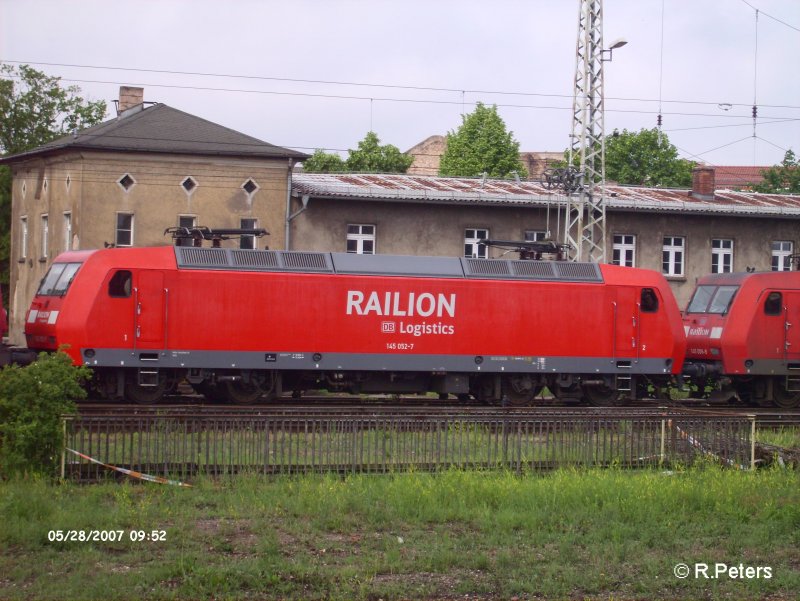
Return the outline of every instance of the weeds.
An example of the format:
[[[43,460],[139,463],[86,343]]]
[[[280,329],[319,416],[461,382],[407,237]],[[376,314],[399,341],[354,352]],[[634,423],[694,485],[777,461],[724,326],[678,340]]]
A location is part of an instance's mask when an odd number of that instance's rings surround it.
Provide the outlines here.
[[[708,467],[676,471],[564,470],[545,475],[455,471],[427,474],[279,477],[242,476],[225,480],[200,479],[191,490],[124,483],[82,487],[70,484],[55,486],[43,480],[0,482],[0,550],[0,598],[126,599],[130,598],[417,599],[463,596],[566,598],[779,598],[799,589],[800,474],[772,469],[745,473]],[[164,529],[166,542],[54,543],[47,539],[52,529]],[[671,570],[677,563],[770,566],[775,576],[767,580],[677,579]]]

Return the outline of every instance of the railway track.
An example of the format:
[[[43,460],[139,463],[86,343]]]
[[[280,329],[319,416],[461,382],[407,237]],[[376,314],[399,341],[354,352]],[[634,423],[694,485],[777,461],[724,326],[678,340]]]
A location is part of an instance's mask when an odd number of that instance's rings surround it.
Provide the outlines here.
[[[234,417],[256,416],[306,419],[351,416],[372,416],[403,415],[411,417],[469,415],[475,417],[539,416],[543,417],[598,418],[620,418],[662,414],[705,417],[725,415],[730,416],[755,417],[756,423],[762,427],[800,426],[800,410],[722,405],[703,405],[701,401],[693,406],[685,404],[665,406],[657,403],[640,403],[624,407],[554,406],[505,407],[458,403],[454,404],[443,401],[420,402],[419,398],[403,399],[340,397],[333,402],[330,397],[305,398],[296,402],[282,402],[254,405],[212,405],[203,403],[200,397],[193,399],[181,398],[179,402],[150,405],[89,402],[79,404],[79,413],[82,417],[121,416],[171,416],[188,418],[229,416]]]

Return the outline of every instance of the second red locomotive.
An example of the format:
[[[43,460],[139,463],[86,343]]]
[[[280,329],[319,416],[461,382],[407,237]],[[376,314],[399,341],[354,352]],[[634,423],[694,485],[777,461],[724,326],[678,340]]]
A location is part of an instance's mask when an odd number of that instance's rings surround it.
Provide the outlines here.
[[[685,373],[702,388],[710,386],[733,390],[743,402],[791,408],[800,406],[800,272],[765,272],[709,275],[700,280],[686,311],[684,325],[688,343]]]
[[[63,253],[46,276],[27,316],[26,334],[29,348],[51,351],[65,344],[74,361],[94,368],[97,386],[107,397],[154,403],[179,380],[185,379],[206,396],[245,404],[282,391],[321,389],[360,392],[467,394],[488,402],[529,403],[545,385],[559,398],[611,404],[642,396],[680,372],[686,347],[680,313],[665,278],[654,271],[585,263],[471,259],[181,247],[168,246]]]

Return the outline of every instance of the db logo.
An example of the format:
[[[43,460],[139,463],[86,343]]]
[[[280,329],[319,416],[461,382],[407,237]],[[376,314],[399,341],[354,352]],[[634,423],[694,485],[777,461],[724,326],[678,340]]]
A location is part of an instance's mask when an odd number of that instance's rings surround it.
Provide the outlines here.
[[[396,329],[396,327],[395,322],[382,322],[381,325],[381,332],[384,333],[395,333]]]

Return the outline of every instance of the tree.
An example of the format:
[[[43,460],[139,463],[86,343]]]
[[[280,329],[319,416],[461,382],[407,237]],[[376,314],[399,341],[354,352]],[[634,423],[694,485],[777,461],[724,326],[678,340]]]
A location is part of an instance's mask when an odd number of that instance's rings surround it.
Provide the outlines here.
[[[378,136],[370,130],[363,140],[359,142],[357,150],[349,150],[349,155],[346,161],[348,171],[355,172],[400,173],[405,173],[413,162],[413,157],[402,153],[396,146],[389,144],[381,146]]]
[[[0,155],[7,156],[30,150],[76,130],[94,125],[102,121],[106,113],[106,103],[102,101],[89,102],[80,96],[80,88],[76,86],[62,87],[58,77],[51,77],[26,65],[16,67],[0,63]],[[8,166],[0,166],[0,284],[8,284],[8,277],[12,174]]]
[[[625,129],[621,133],[616,130],[605,139],[605,165],[606,179],[620,184],[629,185],[668,187],[691,187],[693,162],[678,158],[678,151],[669,141],[666,135],[654,128],[631,132]]]
[[[768,193],[785,194],[800,193],[800,163],[791,149],[786,151],[782,163],[769,169],[761,171],[764,178],[763,182],[753,186],[753,189],[758,192]]]
[[[311,156],[303,162],[303,168],[304,172],[313,173],[334,173],[346,171],[345,161],[339,155],[325,152],[321,149],[317,149]]]
[[[378,136],[370,130],[358,145],[356,150],[349,150],[347,159],[343,160],[338,155],[325,152],[319,149],[308,159],[303,164],[304,171],[311,173],[356,172],[369,173],[405,173],[413,162],[413,157],[402,153],[396,146],[389,144],[381,145]]]
[[[458,130],[447,132],[447,147],[441,159],[439,174],[445,176],[456,176],[469,177],[478,176],[484,173],[491,177],[505,177],[516,171],[520,177],[527,177],[527,171],[521,163],[519,156],[519,143],[513,138],[513,132],[507,132],[505,123],[498,114],[496,105],[489,108],[479,102],[473,112],[462,116],[462,124]]]

